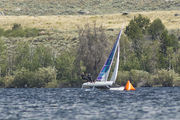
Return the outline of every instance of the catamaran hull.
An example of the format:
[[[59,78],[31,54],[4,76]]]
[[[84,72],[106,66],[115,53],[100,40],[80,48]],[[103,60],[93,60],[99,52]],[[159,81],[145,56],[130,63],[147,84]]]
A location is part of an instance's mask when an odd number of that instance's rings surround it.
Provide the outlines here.
[[[112,87],[113,81],[109,81],[101,82],[103,81],[99,82],[98,81],[94,82],[89,82],[83,83],[82,87],[108,87],[108,89],[111,85]]]
[[[110,87],[113,85],[113,81],[108,81],[104,82],[100,81],[102,82],[95,81],[97,82],[89,82],[83,83],[82,88],[87,87],[94,87],[100,89],[107,89],[112,90],[116,91],[114,90],[119,91],[123,91],[125,87],[124,86],[118,87]]]

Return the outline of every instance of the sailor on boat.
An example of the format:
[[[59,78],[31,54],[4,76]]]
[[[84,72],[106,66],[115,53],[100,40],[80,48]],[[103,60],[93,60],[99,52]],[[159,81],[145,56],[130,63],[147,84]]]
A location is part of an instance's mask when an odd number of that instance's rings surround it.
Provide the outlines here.
[[[84,74],[84,71],[81,75],[82,80],[86,80],[88,82],[93,82],[92,77],[90,73],[87,75]]]
[[[84,71],[81,75],[81,79],[83,80],[87,80],[87,78],[85,74],[84,75]]]
[[[91,74],[89,73],[87,77],[90,82],[93,82]]]

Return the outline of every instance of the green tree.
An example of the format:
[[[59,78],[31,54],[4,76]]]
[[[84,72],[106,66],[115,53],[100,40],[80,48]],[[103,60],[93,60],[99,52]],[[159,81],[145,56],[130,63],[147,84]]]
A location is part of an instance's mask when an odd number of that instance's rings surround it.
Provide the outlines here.
[[[39,88],[44,87],[48,87],[49,83],[53,83],[52,82],[56,83],[54,86],[50,86],[53,87],[57,87],[56,77],[56,69],[52,67],[48,66],[50,67],[46,67],[46,68],[44,67],[40,68],[34,72],[32,73],[34,73],[33,78],[35,79],[30,79],[28,80],[29,86],[30,87],[35,87]]]
[[[34,77],[33,79],[34,75],[34,74],[27,69],[23,68],[21,68],[21,69],[15,72],[15,74],[14,81],[12,83],[13,87],[19,88],[23,88],[31,86],[28,84],[30,79],[32,79],[33,81]]]
[[[165,31],[161,34],[160,41],[160,53],[159,62],[160,68],[163,68],[168,69],[172,68],[169,62],[170,62],[170,57],[171,55],[171,58],[173,53],[178,51],[179,45],[178,40],[175,36],[171,34],[172,35],[168,35],[168,31],[167,30]]]
[[[106,36],[104,28],[102,26],[98,27],[97,28],[95,24],[92,28],[89,24],[87,24],[84,29],[80,28],[79,29],[79,46],[77,54],[76,64],[77,68],[81,68],[79,70],[79,72],[83,71],[81,70],[82,66],[85,66],[84,72],[89,73],[91,73],[93,77],[94,80],[97,75],[97,74],[100,70],[100,69],[104,63],[107,57],[106,51],[108,50],[108,43],[109,43]]]
[[[159,82],[163,85],[162,86],[166,87],[170,87],[173,86],[174,75],[174,71],[170,70],[170,71],[164,69],[160,69],[162,70],[159,70],[157,74],[158,74],[158,78]]]
[[[23,67],[27,69],[28,69],[32,66],[31,61],[32,61],[31,58],[32,60],[30,53],[30,47],[28,42],[19,42],[17,47],[16,50],[17,54],[15,60],[16,67],[17,69],[21,69]]]
[[[133,17],[135,18],[131,20],[129,24],[126,28],[125,33],[129,38],[133,39],[137,39],[142,38],[143,35],[141,34],[145,34],[147,30],[147,27],[148,29],[150,23],[150,19],[146,17],[141,16],[143,15],[138,15],[138,17]]]
[[[140,13],[137,18],[136,16],[134,19],[135,22],[139,27],[142,31],[142,32],[144,35],[147,31],[148,26],[149,28],[150,23],[150,19],[141,15]]]
[[[143,51],[141,59],[141,62],[143,70],[147,71],[148,72],[153,73],[157,72],[158,68],[158,63],[159,57],[158,59],[159,51],[160,42],[156,40],[157,41],[148,41],[143,44]]]
[[[6,76],[2,78],[2,79],[4,86],[3,87],[7,88],[11,88],[15,86],[13,86],[14,76],[10,76],[6,75]]]
[[[0,28],[0,36],[3,36],[4,32],[4,29]]]
[[[54,57],[52,53],[52,49],[48,47],[46,47],[43,45],[39,45],[34,48],[31,48],[32,53],[31,57],[32,55],[32,67],[29,69],[33,71],[39,69],[37,68],[43,67],[54,66]]]
[[[28,69],[22,68],[19,70],[15,72],[15,76],[13,82],[11,82],[11,87],[15,87],[20,88],[28,87],[32,88],[34,87],[39,88],[43,87],[50,86],[49,84],[51,83],[51,87],[57,87],[57,84],[54,84],[54,86],[52,86],[52,83],[57,83],[56,80],[56,69],[51,67],[45,67],[47,68],[42,67],[35,71],[29,71]]]
[[[148,72],[140,70],[131,70],[129,76],[130,74],[130,78],[131,82],[133,85],[138,87],[143,86],[148,86],[148,87],[153,85],[152,81],[150,77],[150,74]]]
[[[149,24],[150,20],[148,18],[144,17],[141,15],[137,16],[139,17],[133,17],[135,18],[131,20],[129,24],[126,28],[125,33],[132,41],[132,47],[134,51],[135,52],[138,59],[139,59],[140,61],[141,57],[143,50],[142,46],[143,44],[143,39],[144,35],[142,34],[145,34],[150,23]]]
[[[142,40],[143,36],[141,28],[137,25],[139,24],[136,24],[134,20],[131,20],[129,25],[126,27],[126,31],[125,32],[127,35],[132,41],[132,47],[135,53],[137,58],[140,59],[141,59],[142,49]]]
[[[174,34],[170,34],[169,37],[170,40],[167,42],[169,42],[168,46],[173,48],[173,51],[176,52],[177,52],[180,46],[179,41],[178,43],[178,39]]]
[[[175,72],[179,73],[180,75],[180,49],[174,54],[173,59],[173,64]]]
[[[3,76],[5,76],[6,75],[7,63],[6,59],[7,57],[6,53],[7,49],[5,45],[5,43],[1,38],[0,41],[0,77]]]
[[[72,53],[68,52],[66,52],[62,53],[59,57],[56,58],[55,66],[57,70],[57,79],[59,82],[60,86],[62,85],[67,87],[71,87],[78,86],[82,83],[81,79],[78,78],[80,77],[76,74],[78,73],[77,69],[74,64],[75,60],[75,56],[74,55],[72,51]]]
[[[130,71],[131,69],[135,69],[140,70],[141,68],[141,64],[138,58],[137,58],[135,53],[131,52],[127,57],[127,59],[126,63],[122,65],[122,69],[126,71]]]
[[[15,59],[16,63],[15,62],[16,66],[17,69],[21,69],[23,67],[31,71],[34,71],[41,67],[55,66],[54,65],[54,59],[55,59],[52,53],[52,49],[48,47],[43,46],[45,45],[32,46],[30,43],[26,42],[20,42],[18,45],[17,49],[16,47],[17,54]]]
[[[121,36],[120,45],[120,52],[121,50],[120,55],[120,62],[121,60],[120,64],[120,68],[123,69],[124,68],[124,64],[125,66],[126,64],[129,59],[128,57],[131,53],[132,52],[130,48],[131,48],[131,43],[128,38],[124,35]]]
[[[159,19],[155,19],[151,24],[148,31],[149,31],[150,35],[151,35],[153,40],[159,39],[161,35],[165,30],[165,27],[161,20],[158,18]]]
[[[52,49],[48,47],[46,47],[43,45],[38,45],[34,50],[30,50],[35,52],[32,53],[32,65],[30,69],[31,70],[33,71],[39,69],[37,68],[43,67],[54,66],[54,59],[55,59],[53,54],[52,53]]]
[[[139,26],[135,21],[136,20],[131,20],[129,24],[126,28],[125,33],[129,38],[133,40],[136,39],[141,39],[143,36],[141,28]]]

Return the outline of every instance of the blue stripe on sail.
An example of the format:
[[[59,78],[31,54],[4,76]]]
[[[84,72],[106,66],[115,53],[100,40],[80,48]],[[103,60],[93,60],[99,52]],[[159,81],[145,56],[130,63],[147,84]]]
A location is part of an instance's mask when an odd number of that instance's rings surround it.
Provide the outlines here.
[[[115,53],[116,47],[119,40],[119,38],[121,34],[121,32],[120,32],[116,41],[110,54],[106,62],[101,70],[101,72],[99,74],[97,78],[97,80],[101,80],[103,76],[109,69],[112,62],[113,57]]]

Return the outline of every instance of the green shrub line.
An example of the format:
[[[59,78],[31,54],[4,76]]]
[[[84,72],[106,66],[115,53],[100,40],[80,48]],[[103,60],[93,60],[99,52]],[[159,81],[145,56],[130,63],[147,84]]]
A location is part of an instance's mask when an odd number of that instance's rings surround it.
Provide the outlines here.
[[[0,82],[0,87],[11,88],[27,88],[25,87],[34,88],[39,88],[43,87],[48,88],[65,87],[76,87],[81,85],[82,81],[81,81],[77,79],[75,80],[71,80],[67,78],[63,78],[62,80],[59,80],[55,77],[57,77],[57,73],[55,68],[49,67],[45,67],[47,68],[40,68],[36,71],[30,71],[24,68],[23,68],[20,70],[14,75],[13,76],[9,76],[1,77]],[[123,71],[119,71],[117,80],[117,84],[120,85],[125,85],[127,81],[129,79],[134,86],[135,87],[156,87],[158,86],[165,87],[180,86],[180,76],[172,70],[168,71],[169,70],[161,69],[163,70],[159,70],[156,74],[151,74],[145,71],[139,70]],[[77,83],[78,80],[81,83]],[[74,81],[74,86],[72,84]]]
[[[168,70],[170,71],[163,69],[159,70],[158,71],[156,74],[152,74],[142,70],[138,70],[124,71],[119,71],[118,76],[117,84],[118,83],[120,85],[125,85],[128,79],[129,80],[130,80],[135,87],[150,87],[161,86],[166,87],[179,86],[180,78],[179,74],[176,73],[172,70]]]

